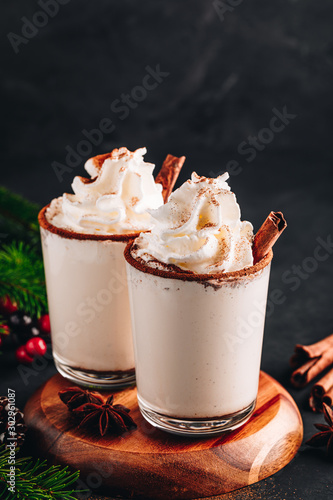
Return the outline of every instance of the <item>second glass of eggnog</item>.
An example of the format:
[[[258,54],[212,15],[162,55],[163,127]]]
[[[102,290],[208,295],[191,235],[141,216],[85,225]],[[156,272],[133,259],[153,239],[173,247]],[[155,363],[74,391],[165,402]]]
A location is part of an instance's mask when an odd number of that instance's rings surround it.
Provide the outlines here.
[[[272,255],[271,251],[254,266],[252,253],[253,229],[251,223],[240,221],[240,209],[227,183],[227,174],[216,179],[207,179],[193,174],[191,179],[172,194],[167,204],[152,212],[155,224],[151,233],[143,234],[127,246],[125,253],[127,264],[136,368],[139,407],[146,420],[161,429],[177,434],[207,435],[233,429],[243,424],[251,415],[255,407],[258,387],[267,295]]]

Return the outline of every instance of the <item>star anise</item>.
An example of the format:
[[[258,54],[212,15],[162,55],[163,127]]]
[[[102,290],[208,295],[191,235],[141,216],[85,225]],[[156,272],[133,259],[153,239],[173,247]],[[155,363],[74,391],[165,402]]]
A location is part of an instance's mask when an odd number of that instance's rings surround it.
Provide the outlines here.
[[[121,433],[133,428],[137,427],[129,413],[130,410],[126,407],[119,404],[113,405],[113,395],[108,397],[105,403],[86,403],[75,409],[73,413],[82,419],[78,427],[89,426],[93,427],[98,426],[101,437],[105,435],[107,431],[118,433]]]
[[[66,404],[69,410],[73,410],[81,406],[86,403],[102,404],[103,400],[98,394],[90,392],[87,390],[82,389],[78,387],[71,387],[59,392],[58,394],[62,402]]]
[[[322,424],[314,424],[315,426],[320,432],[311,437],[306,443],[307,444],[314,447],[319,447],[326,446],[327,452],[328,455],[333,458],[333,412],[331,408],[325,403],[323,403],[323,411],[325,420],[328,425]]]

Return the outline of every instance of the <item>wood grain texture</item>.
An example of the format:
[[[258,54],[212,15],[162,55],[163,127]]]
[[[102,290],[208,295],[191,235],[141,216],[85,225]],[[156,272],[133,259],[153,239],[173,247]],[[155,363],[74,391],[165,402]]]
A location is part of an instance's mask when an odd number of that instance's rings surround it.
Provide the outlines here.
[[[73,384],[58,375],[53,376],[30,398],[25,409],[25,418],[30,430],[30,437],[39,456],[46,457],[52,463],[68,465],[81,471],[81,476],[90,487],[103,485],[103,490],[110,494],[159,499],[190,499],[218,495],[252,484],[273,474],[288,464],[295,455],[302,441],[303,429],[301,417],[294,401],[284,388],[268,375],[261,371],[257,404],[251,419],[242,427],[234,431],[210,438],[191,438],[171,435],[155,429],[143,419],[137,406],[136,388],[130,388],[115,394],[115,402],[124,404],[131,409],[131,414],[138,425],[137,429],[129,432],[121,437],[91,435],[83,429],[78,430],[71,415],[58,396],[58,391]]]

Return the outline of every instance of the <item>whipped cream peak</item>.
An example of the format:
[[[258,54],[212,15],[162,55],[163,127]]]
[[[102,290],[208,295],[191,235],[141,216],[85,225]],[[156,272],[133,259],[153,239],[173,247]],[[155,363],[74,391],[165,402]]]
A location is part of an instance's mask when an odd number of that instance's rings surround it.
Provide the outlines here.
[[[91,178],[75,177],[72,186],[74,194],[64,194],[61,200],[61,205],[51,222],[58,227],[66,227],[79,232],[110,234],[137,232],[149,230],[152,225],[152,217],[148,210],[155,209],[163,204],[162,185],[155,183],[153,175],[154,164],[144,162],[143,156],[146,152],[146,148],[140,148],[133,152],[123,147],[105,155],[100,155],[87,161],[85,167]],[[59,207],[59,198],[57,202]]]
[[[171,264],[181,269],[200,274],[237,271],[253,264],[252,248],[253,234],[253,225],[246,221],[241,221],[240,209],[235,196],[227,182],[229,175],[226,173],[216,178],[208,178],[200,176],[193,172],[190,180],[186,181],[181,187],[172,193],[169,202],[155,210],[148,210],[155,221],[151,233],[142,234],[137,239],[133,255],[144,260],[148,265]]]
[[[139,148],[133,152],[129,151],[125,146],[120,148],[116,148],[109,153],[98,155],[87,160],[84,166],[85,169],[91,177],[95,177],[99,175],[101,168],[103,164],[106,159],[116,160],[120,160],[128,161],[135,158],[140,160],[147,152],[147,148]]]

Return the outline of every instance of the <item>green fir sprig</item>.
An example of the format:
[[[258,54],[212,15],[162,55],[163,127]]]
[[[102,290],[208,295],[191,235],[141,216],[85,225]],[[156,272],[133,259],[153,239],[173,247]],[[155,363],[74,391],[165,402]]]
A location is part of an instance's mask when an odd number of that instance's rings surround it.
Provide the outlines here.
[[[39,206],[12,192],[4,187],[0,186],[0,244],[4,242],[9,242],[14,239],[24,241],[34,245],[38,246],[39,242],[39,230],[37,216],[38,218]]]
[[[47,467],[47,462],[38,460],[35,463],[31,457],[17,458],[15,462],[15,492],[8,491],[9,484],[8,484],[10,468],[9,451],[2,445],[0,448],[0,500],[75,500],[74,494],[82,493],[73,488],[74,483],[79,479],[79,471],[72,473],[68,470],[68,467],[54,466]]]
[[[0,299],[5,299],[6,296],[10,297],[11,301],[16,303],[19,309],[24,311],[31,316],[40,316],[43,312],[47,310],[47,303],[45,283],[43,264],[41,256],[34,251],[29,245],[22,242],[14,242],[8,245],[3,245],[0,249]]]

